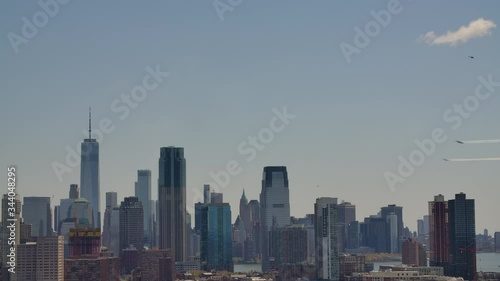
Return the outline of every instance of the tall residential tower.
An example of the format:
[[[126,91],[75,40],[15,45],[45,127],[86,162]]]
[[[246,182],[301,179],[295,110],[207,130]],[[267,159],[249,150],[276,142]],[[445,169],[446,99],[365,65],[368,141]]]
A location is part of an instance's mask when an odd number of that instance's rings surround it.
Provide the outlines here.
[[[450,268],[449,276],[462,277],[466,280],[476,280],[476,243],[475,220],[475,203],[474,199],[466,199],[465,193],[455,194],[455,200],[448,200],[449,234]]]
[[[429,242],[430,253],[429,266],[439,266],[445,268],[445,274],[448,274],[449,254],[449,244],[448,221],[448,202],[445,200],[443,195],[438,195],[434,197],[434,201],[429,202],[429,223],[430,225]]]
[[[186,162],[184,156],[184,148],[178,147],[162,147],[160,151],[159,166],[158,193],[159,211],[158,215],[159,225],[159,245],[160,249],[170,249],[175,262],[182,262],[186,260],[186,179]]]
[[[338,216],[338,211],[337,198],[322,197],[316,200],[315,209],[315,222],[316,244],[316,264],[317,278],[320,280],[339,280],[339,249]]]

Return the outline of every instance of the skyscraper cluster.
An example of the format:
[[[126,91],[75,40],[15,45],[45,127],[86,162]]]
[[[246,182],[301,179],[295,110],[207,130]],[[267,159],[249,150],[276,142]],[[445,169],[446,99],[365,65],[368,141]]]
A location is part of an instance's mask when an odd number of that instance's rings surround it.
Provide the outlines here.
[[[151,170],[138,169],[133,196],[126,196],[119,200],[117,192],[112,191],[105,193],[105,207],[101,224],[99,174],[99,144],[92,136],[89,119],[89,135],[82,144],[80,185],[70,184],[68,198],[61,199],[51,212],[51,197],[23,197],[22,213],[20,200],[16,200],[17,210],[11,215],[17,218],[16,236],[21,274],[10,280],[34,280],[43,276],[44,280],[80,280],[81,276],[91,276],[89,280],[116,280],[122,276],[128,276],[134,280],[175,280],[176,274],[194,270],[217,271],[234,271],[234,263],[262,263],[262,273],[282,274],[288,278],[306,276],[320,280],[348,280],[348,275],[369,269],[364,253],[384,253],[402,256],[402,262],[409,266],[424,268],[429,266],[442,269],[446,275],[460,277],[466,280],[476,280],[475,201],[462,193],[456,194],[454,199],[445,200],[443,195],[435,196],[434,200],[428,203],[429,213],[416,222],[417,232],[413,233],[404,223],[403,207],[393,204],[381,207],[377,213],[358,221],[356,217],[356,205],[333,197],[322,197],[308,203],[314,212],[298,218],[290,216],[290,193],[293,189],[286,166],[263,166],[259,200],[247,198],[247,193],[243,188],[237,212],[225,201],[222,193],[214,192],[208,184],[203,185],[203,201],[194,203],[194,226],[191,225],[191,216],[186,207],[186,160],[183,147],[160,147],[158,161],[157,200],[153,200]],[[9,231],[4,227],[2,231],[2,257],[7,257]],[[2,223],[8,222],[9,200],[6,194],[2,200]],[[495,250],[499,251],[500,235],[498,231],[495,235]]]
[[[464,193],[455,194],[455,198],[445,201],[444,196],[440,195],[435,196],[434,201],[429,202],[430,230],[430,265],[443,266],[446,275],[462,277],[466,280],[476,280],[476,244],[475,221],[475,199],[467,199]]]

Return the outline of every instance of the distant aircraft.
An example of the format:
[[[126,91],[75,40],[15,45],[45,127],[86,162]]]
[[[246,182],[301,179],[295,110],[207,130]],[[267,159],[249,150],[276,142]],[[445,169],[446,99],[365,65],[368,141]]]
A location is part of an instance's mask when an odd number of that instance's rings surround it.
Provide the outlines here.
[[[450,161],[448,159],[445,158],[442,160],[446,161]]]
[[[467,56],[471,59],[474,59],[474,56]]]
[[[458,140],[456,142],[460,144],[464,144],[462,141]]]

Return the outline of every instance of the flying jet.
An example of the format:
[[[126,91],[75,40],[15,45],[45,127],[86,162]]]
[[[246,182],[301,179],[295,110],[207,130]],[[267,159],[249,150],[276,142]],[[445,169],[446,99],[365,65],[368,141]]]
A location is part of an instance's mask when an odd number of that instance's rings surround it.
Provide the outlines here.
[[[474,59],[474,56],[467,56],[471,59]]]
[[[449,161],[449,159],[444,158],[443,160],[445,161]]]
[[[456,142],[460,144],[464,144],[462,141],[458,140]]]

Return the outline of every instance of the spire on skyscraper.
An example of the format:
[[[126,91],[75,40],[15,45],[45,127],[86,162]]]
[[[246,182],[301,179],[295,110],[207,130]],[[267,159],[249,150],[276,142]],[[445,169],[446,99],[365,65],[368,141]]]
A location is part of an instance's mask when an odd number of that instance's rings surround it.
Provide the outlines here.
[[[243,192],[241,197],[240,202],[244,202],[246,205],[248,202],[248,201],[245,194],[245,190],[243,188]]]
[[[89,139],[91,139],[91,107],[89,107]]]

